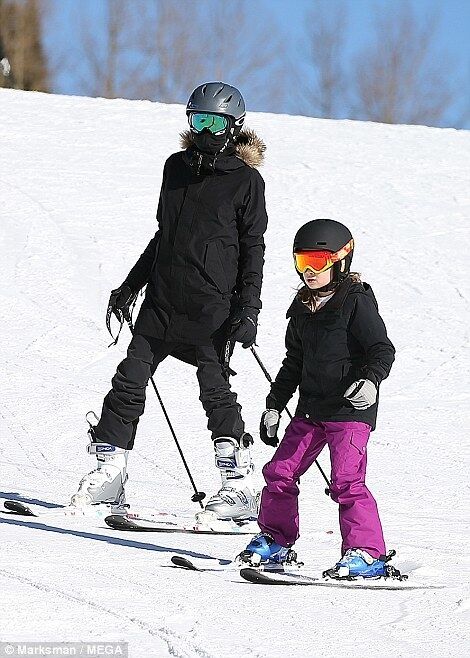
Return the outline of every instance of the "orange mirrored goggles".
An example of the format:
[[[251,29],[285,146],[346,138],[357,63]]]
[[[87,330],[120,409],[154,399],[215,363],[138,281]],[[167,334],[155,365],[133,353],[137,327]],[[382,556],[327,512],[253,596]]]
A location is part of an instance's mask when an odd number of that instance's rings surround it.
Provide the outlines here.
[[[352,238],[346,245],[336,252],[327,251],[325,250],[307,250],[294,252],[294,256],[295,266],[299,273],[304,273],[308,268],[318,274],[332,267],[334,263],[344,259],[352,250],[354,246],[354,242]]]

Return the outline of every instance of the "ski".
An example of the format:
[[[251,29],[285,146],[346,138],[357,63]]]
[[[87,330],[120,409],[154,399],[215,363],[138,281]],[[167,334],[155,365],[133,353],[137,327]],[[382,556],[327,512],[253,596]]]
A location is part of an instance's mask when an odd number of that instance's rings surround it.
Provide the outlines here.
[[[179,523],[183,519],[189,523],[194,519],[194,515],[190,513],[185,514],[179,513],[160,511],[150,508],[137,508],[126,505],[121,507],[114,505],[101,503],[101,504],[79,507],[71,505],[66,506],[49,504],[45,507],[28,505],[22,502],[13,500],[6,500],[4,503],[4,509],[0,508],[0,512],[11,515],[33,517],[90,517],[102,519],[110,515],[123,515],[130,519],[141,520],[151,522],[157,522],[172,523],[176,525],[176,520],[179,519]]]
[[[202,560],[197,563],[179,555],[175,555],[171,557],[172,566],[191,571],[202,572],[216,572],[237,570],[244,580],[256,584],[297,586],[301,585],[357,589],[372,589],[397,591],[404,590],[441,589],[442,585],[427,585],[409,584],[406,580],[400,581],[390,578],[346,580],[328,580],[295,572],[272,569],[254,568],[245,568],[239,569],[239,564],[229,561],[218,567],[206,566],[207,562]]]
[[[111,512],[117,510],[110,505],[101,505],[81,507],[57,505],[36,509],[36,506],[27,505],[19,501],[11,500],[6,500],[4,503],[4,509],[0,509],[0,512],[11,515],[20,516],[33,517],[37,518],[42,517],[84,517],[103,518]]]
[[[186,558],[179,555],[172,555],[171,560],[172,566],[191,571],[204,572],[215,572],[218,574],[225,571],[233,571],[238,572],[239,568],[233,561],[227,560],[218,560],[218,566],[213,566],[214,559],[198,559],[198,564]]]
[[[388,582],[384,578],[371,581],[365,579],[350,581],[346,580],[338,581],[327,580],[317,577],[302,574],[271,569],[265,570],[254,568],[242,568],[240,571],[238,565],[236,569],[244,580],[251,583],[269,585],[302,585],[344,588],[391,590],[403,590],[436,589],[440,586],[414,585],[402,581]],[[230,562],[220,567],[205,566],[206,562],[202,560],[200,565],[182,556],[176,555],[171,557],[172,564],[176,567],[183,569],[202,573],[207,572],[217,572],[234,570],[234,563]]]
[[[118,509],[113,505],[103,504],[80,507],[72,506],[60,506],[41,508],[13,500],[5,500],[4,507],[0,511],[8,515],[23,516],[34,518],[90,517],[104,520],[109,527],[116,530],[121,530],[143,532],[165,532],[219,535],[250,535],[257,531],[257,527],[250,521],[239,522],[215,520],[216,526],[197,523],[193,514],[158,511],[151,508],[135,508],[123,507]]]
[[[315,586],[370,590],[374,589],[381,590],[395,590],[393,591],[408,590],[439,589],[444,586],[438,585],[426,585],[410,584],[406,580],[400,581],[390,578],[343,580],[327,580],[297,573],[285,572],[269,572],[260,570],[253,568],[244,568],[240,570],[240,576],[245,580],[251,583],[266,585],[305,586]]]
[[[208,559],[197,558],[193,561],[179,555],[175,555],[170,558],[173,566],[192,571],[203,572],[214,572],[233,571],[238,574],[240,571],[240,562],[237,558],[234,560],[228,560],[218,559],[218,567],[213,566],[214,558],[207,560]],[[282,567],[272,565],[269,567],[259,567],[259,569],[267,569],[271,572],[278,573],[283,573]]]
[[[194,521],[187,524],[181,523],[181,521],[150,519],[138,519],[128,515],[124,516],[120,515],[110,515],[105,518],[105,523],[110,527],[116,530],[124,531],[143,532],[155,532],[178,533],[213,535],[249,535],[253,534],[253,527],[250,522],[242,523],[238,523],[231,521],[220,521],[220,527],[212,529],[207,526],[198,526]],[[222,524],[227,524],[225,528]]]
[[[4,503],[4,508],[10,513],[18,515],[37,517],[39,515],[34,511],[27,505],[21,502],[13,500],[5,500]],[[57,506],[57,508],[53,508],[55,512],[58,509],[63,509],[62,506]],[[49,511],[52,512],[52,508],[48,508]],[[0,510],[1,511],[5,510]]]

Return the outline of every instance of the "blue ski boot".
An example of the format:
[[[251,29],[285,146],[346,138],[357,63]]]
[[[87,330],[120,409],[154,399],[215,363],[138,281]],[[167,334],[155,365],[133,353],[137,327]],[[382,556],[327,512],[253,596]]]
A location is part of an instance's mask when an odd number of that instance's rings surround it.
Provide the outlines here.
[[[323,577],[341,580],[354,580],[357,578],[374,578],[374,579],[391,577],[402,579],[400,572],[393,567],[386,564],[395,554],[395,551],[391,551],[385,556],[378,558],[373,557],[363,549],[349,549],[340,560],[333,568],[323,572]]]
[[[282,570],[284,566],[289,566],[298,565],[297,558],[297,554],[292,549],[282,546],[274,541],[274,539],[269,533],[260,533],[255,535],[242,553],[239,554],[238,560],[243,563],[253,567],[262,567],[278,570]]]

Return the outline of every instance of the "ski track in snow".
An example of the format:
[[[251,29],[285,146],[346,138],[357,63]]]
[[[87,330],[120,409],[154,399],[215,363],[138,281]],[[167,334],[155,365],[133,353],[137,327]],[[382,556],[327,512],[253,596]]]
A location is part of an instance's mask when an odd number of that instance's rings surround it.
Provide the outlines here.
[[[413,581],[446,584],[445,590],[389,592],[261,587],[242,582],[236,573],[200,574],[169,568],[171,554],[230,559],[246,545],[246,538],[115,533],[98,520],[62,518],[27,519],[0,514],[0,537],[2,542],[0,640],[128,640],[131,658],[174,656],[185,658],[324,658],[458,657],[468,655],[470,618],[468,484],[464,464],[468,459],[469,286],[468,276],[470,136],[469,132],[251,113],[246,121],[268,144],[264,171],[269,219],[258,352],[273,376],[282,360],[286,310],[299,280],[292,267],[291,242],[297,227],[315,217],[329,216],[349,224],[356,239],[354,266],[373,287],[398,356],[390,377],[383,385],[377,430],[370,440],[368,484],[378,501],[388,547],[397,549],[396,567],[409,570]],[[112,348],[103,322],[110,289],[119,285],[155,231],[155,214],[163,162],[178,146],[178,134],[185,126],[184,107],[144,102],[77,98],[0,90],[0,200],[2,395],[0,414],[0,499],[14,498],[39,504],[65,503],[92,462],[86,452],[86,411],[99,409],[117,364],[124,356],[129,336],[124,328],[119,344]],[[198,510],[190,501],[191,489],[152,389],[130,461],[129,501],[168,510]],[[193,368],[168,359],[158,370],[155,378],[199,487],[211,495],[218,482]],[[324,494],[322,480],[314,467],[301,482],[301,537],[296,548],[310,570],[319,571],[335,562],[340,546],[336,507]],[[239,373],[233,380],[249,430],[256,434],[268,385],[249,351],[237,349],[231,366]],[[256,441],[253,451],[258,473],[273,451]],[[319,461],[328,472],[328,456],[322,453]],[[32,612],[24,631],[24,611]]]
[[[165,628],[156,628],[136,618],[121,614],[114,610],[95,603],[86,598],[75,596],[56,587],[53,587],[16,574],[9,573],[0,568],[0,575],[39,590],[46,593],[48,597],[56,597],[72,603],[77,603],[91,609],[94,614],[98,614],[100,619],[100,623],[106,623],[106,616],[114,617],[121,624],[126,622],[136,626],[143,631],[155,638],[160,639],[167,645],[167,650],[170,655],[180,658],[185,658],[193,656],[199,656],[202,658],[214,658],[214,655],[208,653],[199,647],[193,645],[181,637]],[[163,650],[153,646],[151,650]]]

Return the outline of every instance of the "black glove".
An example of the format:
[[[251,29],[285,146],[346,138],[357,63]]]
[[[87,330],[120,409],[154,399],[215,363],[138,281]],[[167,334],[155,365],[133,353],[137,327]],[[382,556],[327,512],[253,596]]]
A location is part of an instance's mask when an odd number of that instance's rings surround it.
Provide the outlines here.
[[[123,284],[118,288],[111,291],[111,293],[108,305],[108,314],[113,313],[120,322],[121,322],[129,317],[129,309],[134,302],[137,296],[137,293],[133,292],[127,284]]]
[[[257,331],[257,319],[259,311],[257,309],[249,307],[244,307],[231,319],[230,336],[231,340],[242,343],[243,348],[249,348],[255,343]]]
[[[275,447],[278,445],[279,441],[277,434],[280,420],[280,413],[274,409],[266,409],[262,415],[260,425],[260,437],[263,443]]]

